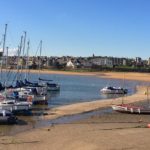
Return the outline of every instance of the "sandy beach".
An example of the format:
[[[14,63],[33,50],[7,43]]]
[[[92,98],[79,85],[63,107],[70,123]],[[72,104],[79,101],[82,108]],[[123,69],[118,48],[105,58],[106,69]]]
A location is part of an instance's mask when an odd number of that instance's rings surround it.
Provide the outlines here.
[[[123,114],[115,112],[107,113],[89,117],[91,118],[81,120],[74,122],[64,124],[54,125],[49,126],[20,133],[13,136],[0,136],[0,149],[17,150],[31,149],[42,150],[40,149],[47,150],[95,150],[123,150],[127,149],[138,150],[149,149],[150,145],[149,138],[150,134],[149,129],[146,124],[150,123],[150,119],[149,115],[141,115]],[[88,112],[94,110],[105,109],[103,108],[109,107],[113,104],[121,104],[122,100],[126,103],[133,103],[146,100],[145,90],[146,92],[146,87],[137,87],[137,92],[133,95],[122,98],[119,98],[107,100],[100,100],[89,102],[74,104],[51,109],[52,110],[47,111],[47,115],[43,116],[43,119],[47,119],[47,120],[70,115]],[[121,79],[125,77],[125,79],[131,80],[150,81],[149,74],[145,73],[89,73],[81,73],[50,71],[46,71],[42,73],[64,74],[73,75],[89,75],[96,76],[104,78],[114,78]]]
[[[145,81],[150,81],[150,77],[149,79],[150,73],[141,73],[125,72],[81,72],[65,71],[61,71],[47,70],[43,70],[41,71],[40,72],[40,74],[57,74],[72,75],[87,76],[95,76],[103,78],[116,79],[121,79],[130,80]],[[31,73],[39,73],[39,71],[39,70],[30,70]],[[26,72],[26,70],[23,70],[23,72]],[[16,70],[11,70],[14,71],[18,71]]]

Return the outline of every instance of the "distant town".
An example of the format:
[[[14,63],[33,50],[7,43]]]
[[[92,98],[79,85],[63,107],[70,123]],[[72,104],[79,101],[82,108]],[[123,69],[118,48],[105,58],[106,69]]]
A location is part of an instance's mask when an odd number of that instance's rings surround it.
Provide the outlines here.
[[[143,59],[139,57],[133,58],[121,58],[115,57],[99,56],[95,56],[93,53],[93,56],[89,57],[74,57],[70,56],[56,57],[41,56],[33,57],[35,56],[29,57],[22,56],[20,57],[15,56],[1,57],[1,59],[3,68],[7,68],[5,67],[12,69],[16,69],[17,67],[18,66],[24,69],[28,69],[26,68],[33,69],[38,69],[40,66],[40,69],[50,69],[69,70],[79,70],[98,71],[124,71],[131,71],[146,72],[150,72],[150,58],[147,60],[143,60]]]

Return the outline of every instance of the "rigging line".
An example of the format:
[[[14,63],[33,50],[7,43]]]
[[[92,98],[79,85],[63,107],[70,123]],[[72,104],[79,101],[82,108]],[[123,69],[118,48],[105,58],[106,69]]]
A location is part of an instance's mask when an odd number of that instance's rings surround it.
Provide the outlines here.
[[[2,45],[3,41],[3,36],[0,42],[0,45]]]
[[[37,54],[40,48],[40,44],[41,44],[40,42],[37,48],[37,52],[36,50],[35,56],[37,56]]]
[[[19,72],[19,71],[18,69],[15,73],[14,77],[11,84],[13,85],[13,84],[16,79]],[[16,60],[17,61],[18,61],[18,57],[14,57],[13,61],[15,65]],[[19,52],[19,48],[16,53],[16,55],[17,55],[21,54]],[[12,73],[11,74],[12,76]]]
[[[23,41],[22,41],[23,43],[22,44],[23,46],[22,46],[22,58],[21,59],[22,61],[21,61],[21,71],[20,71],[20,79],[22,79],[22,76],[24,76],[22,74],[23,72],[24,57],[25,57],[26,35],[27,35],[26,31],[24,31],[24,37],[23,37],[24,38]],[[22,75],[22,76],[21,75]]]

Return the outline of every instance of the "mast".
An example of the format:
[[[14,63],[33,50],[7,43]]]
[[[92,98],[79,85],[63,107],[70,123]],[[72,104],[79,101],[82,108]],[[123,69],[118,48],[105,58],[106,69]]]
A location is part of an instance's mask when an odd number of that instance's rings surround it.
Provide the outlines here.
[[[19,62],[20,64],[19,60],[20,62],[20,56],[22,48],[23,36],[21,36],[20,46],[19,44],[18,49],[18,54],[17,58],[18,56],[17,63],[17,80],[21,79],[20,78],[19,71],[19,64],[20,66]]]
[[[24,36],[23,49],[23,57],[24,55],[26,42],[26,37],[27,33],[28,32],[24,31]]]
[[[6,63],[5,68],[6,66],[6,72],[4,85],[6,87],[8,79],[7,76],[8,78],[8,71],[7,73],[8,69],[8,47],[6,47],[6,57],[5,61]]]
[[[4,35],[3,46],[2,53],[1,66],[1,82],[2,80],[2,73],[3,61],[3,57],[5,50],[6,39],[7,29],[7,24],[5,24],[5,30]]]
[[[38,80],[40,76],[41,66],[42,61],[41,60],[42,47],[42,39],[40,42],[40,52],[39,65],[39,69]]]
[[[149,86],[147,86],[147,90],[146,93],[147,97],[148,107],[150,106],[149,103],[150,105],[149,98],[149,92],[148,94],[149,90]]]
[[[22,57],[21,61],[22,59],[21,66],[21,73],[20,74],[22,78],[23,67],[24,55],[25,51],[26,39],[26,31],[24,31],[24,39],[22,39],[22,46],[23,44],[22,49]],[[20,53],[21,53],[21,52],[20,51]]]
[[[123,88],[122,86],[123,90],[125,86],[124,87],[125,81],[125,73],[123,73]],[[125,94],[123,94],[122,99],[122,104],[124,104],[124,98]]]
[[[28,65],[29,67],[29,53],[30,45],[30,41],[28,41],[27,44],[27,51],[26,64],[25,68],[26,70],[25,75],[25,79],[27,79],[28,81],[27,74],[27,70],[29,72],[28,68],[29,69]],[[29,74],[28,73],[28,75],[29,75]]]

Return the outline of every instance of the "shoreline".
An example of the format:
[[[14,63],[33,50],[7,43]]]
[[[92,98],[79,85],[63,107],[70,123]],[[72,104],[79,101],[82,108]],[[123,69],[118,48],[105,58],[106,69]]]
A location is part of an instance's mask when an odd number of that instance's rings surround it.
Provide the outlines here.
[[[65,116],[79,114],[88,112],[103,108],[108,108],[112,106],[110,105],[117,104],[121,104],[123,99],[125,104],[126,102],[126,104],[138,102],[146,100],[146,94],[145,96],[146,87],[142,86],[138,86],[136,89],[136,93],[132,95],[125,96],[125,97],[114,98],[103,100],[98,100],[87,102],[78,103],[62,106],[54,108],[48,111],[45,111],[48,113],[43,118],[48,120],[49,119],[54,119]]]
[[[131,80],[142,81],[146,81],[150,82],[150,77],[149,79],[150,73],[146,73],[130,72],[103,72],[105,71],[99,72],[80,72],[66,71],[50,70],[49,70],[44,69],[40,71],[40,74],[56,74],[67,75],[71,75],[88,76],[94,76],[102,78],[110,79],[114,79]],[[40,70],[34,70],[32,69],[31,68],[30,73],[37,73],[38,75],[39,71]],[[17,72],[17,70],[13,69],[10,71]],[[22,72],[26,72],[25,68]],[[3,69],[4,71],[7,69]]]

